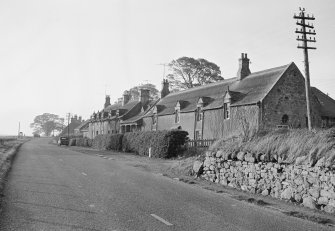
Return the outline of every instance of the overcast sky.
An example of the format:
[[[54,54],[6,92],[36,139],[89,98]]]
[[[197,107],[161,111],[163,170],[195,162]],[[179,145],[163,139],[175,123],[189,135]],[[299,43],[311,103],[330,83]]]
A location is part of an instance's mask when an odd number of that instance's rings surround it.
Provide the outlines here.
[[[35,116],[46,112],[64,116],[69,112],[80,115],[87,120],[93,111],[102,110],[106,90],[113,102],[122,96],[123,91],[139,84],[149,82],[155,84],[160,91],[163,74],[163,67],[156,64],[165,63],[183,56],[206,59],[220,66],[223,78],[235,78],[238,67],[238,59],[242,52],[247,53],[251,61],[251,72],[258,71],[295,62],[303,74],[303,51],[297,48],[294,14],[300,6],[305,7],[307,12],[315,15],[316,19],[314,23],[317,34],[317,50],[310,51],[310,62],[311,84],[335,98],[334,66],[335,56],[335,0],[299,0],[274,1],[264,0],[93,0],[88,1],[82,0],[0,0],[0,95],[1,99],[0,134],[17,135],[19,120],[21,124],[21,131],[27,135],[31,135],[32,131],[29,127]]]

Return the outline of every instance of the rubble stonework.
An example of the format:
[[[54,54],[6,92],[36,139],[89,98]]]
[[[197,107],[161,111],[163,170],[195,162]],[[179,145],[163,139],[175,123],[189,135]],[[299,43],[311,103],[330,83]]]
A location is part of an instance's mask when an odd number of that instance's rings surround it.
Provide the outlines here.
[[[322,157],[314,166],[266,162],[259,162],[263,159],[267,159],[263,156],[240,152],[234,155],[228,154],[221,150],[217,151],[207,151],[204,163],[202,177],[207,180],[253,193],[258,193],[267,196],[271,196],[275,198],[287,200],[294,202],[301,203],[305,206],[314,209],[320,209],[330,213],[335,213],[335,171],[329,167],[324,165],[325,162]]]

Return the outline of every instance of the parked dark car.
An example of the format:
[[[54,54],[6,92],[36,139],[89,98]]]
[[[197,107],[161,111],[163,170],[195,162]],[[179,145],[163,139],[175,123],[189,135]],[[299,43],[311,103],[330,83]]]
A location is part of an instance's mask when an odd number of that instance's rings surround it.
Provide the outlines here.
[[[59,146],[64,145],[69,145],[69,138],[67,137],[60,137],[58,141],[58,145],[61,145]]]

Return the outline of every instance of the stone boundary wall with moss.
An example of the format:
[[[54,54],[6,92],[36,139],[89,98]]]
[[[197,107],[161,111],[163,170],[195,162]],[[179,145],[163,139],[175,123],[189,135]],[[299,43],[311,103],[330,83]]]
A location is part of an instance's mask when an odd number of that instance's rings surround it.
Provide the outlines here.
[[[203,164],[203,172],[201,176],[205,179],[214,182],[253,193],[258,193],[267,196],[271,196],[280,199],[289,200],[293,202],[302,203],[303,205],[312,209],[319,209],[329,213],[335,214],[335,170],[330,167],[325,167],[325,161],[322,157],[314,166],[290,164],[267,162],[262,161],[262,156],[257,158],[250,153],[240,152],[233,155],[227,155],[223,150],[217,151],[207,151],[205,160]]]

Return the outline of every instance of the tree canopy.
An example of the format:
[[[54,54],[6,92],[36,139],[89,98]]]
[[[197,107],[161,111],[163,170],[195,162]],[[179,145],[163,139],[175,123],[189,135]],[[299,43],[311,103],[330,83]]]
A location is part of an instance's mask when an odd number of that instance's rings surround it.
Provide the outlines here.
[[[34,134],[40,134],[44,133],[45,136],[49,136],[51,135],[53,131],[61,131],[63,127],[64,123],[64,118],[61,118],[57,115],[48,113],[44,113],[44,114],[36,116],[34,119],[34,122],[30,124],[30,127],[34,129],[33,135]]]
[[[169,81],[170,85],[172,91],[177,91],[187,89],[206,84],[211,83],[222,80],[221,74],[220,67],[213,63],[201,58],[196,59],[189,57],[183,57],[173,60],[169,63],[169,67],[172,73],[166,76]]]
[[[128,90],[132,96],[133,99],[138,99],[140,96],[140,89],[142,88],[149,89],[150,91],[150,98],[153,99],[158,99],[159,95],[159,92],[154,84],[148,83],[144,84],[142,84],[131,88],[131,89]]]

